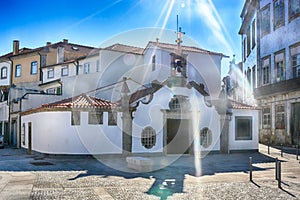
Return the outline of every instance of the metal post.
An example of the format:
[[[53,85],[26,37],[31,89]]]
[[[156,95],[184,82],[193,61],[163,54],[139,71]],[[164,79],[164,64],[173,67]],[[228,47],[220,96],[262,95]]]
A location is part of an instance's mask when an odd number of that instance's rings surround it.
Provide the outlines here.
[[[278,164],[278,159],[276,156],[275,161],[275,180],[278,180],[278,167],[277,162]]]
[[[277,166],[278,164],[278,188],[281,188],[281,163],[279,160]]]
[[[296,145],[296,160],[299,160],[298,156],[299,150],[299,145]]]
[[[252,181],[252,157],[249,157],[249,169],[250,181]]]
[[[281,157],[283,157],[283,144],[281,144]]]
[[[268,141],[268,153],[270,156],[270,141]]]

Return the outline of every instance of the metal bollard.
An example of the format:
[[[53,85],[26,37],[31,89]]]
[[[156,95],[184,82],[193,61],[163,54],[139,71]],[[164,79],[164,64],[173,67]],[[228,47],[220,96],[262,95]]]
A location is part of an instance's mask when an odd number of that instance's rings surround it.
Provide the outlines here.
[[[283,157],[283,145],[281,143],[281,157]]]
[[[299,152],[299,145],[296,145],[296,160],[299,160],[298,156]]]
[[[249,176],[250,180],[251,181],[252,181],[252,177],[253,179],[252,174],[252,157],[249,157],[249,172],[250,178]]]
[[[270,156],[270,142],[268,140],[268,153]]]
[[[281,188],[281,163],[279,160],[277,165],[278,167],[277,166],[278,169],[278,188]]]

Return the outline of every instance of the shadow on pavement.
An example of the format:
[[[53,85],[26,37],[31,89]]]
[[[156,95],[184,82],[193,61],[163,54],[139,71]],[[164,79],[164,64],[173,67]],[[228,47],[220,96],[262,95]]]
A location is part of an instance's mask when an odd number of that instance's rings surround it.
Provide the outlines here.
[[[4,151],[0,150],[0,171],[85,171],[85,173],[80,173],[73,177],[68,179],[68,181],[74,181],[78,179],[90,176],[100,176],[104,178],[112,176],[122,177],[127,179],[142,178],[154,180],[153,184],[146,193],[165,199],[175,193],[183,193],[183,186],[186,175],[195,176],[197,170],[194,166],[195,161],[193,156],[185,156],[179,157],[176,161],[161,169],[154,171],[142,173],[126,172],[117,170],[109,167],[102,163],[98,160],[90,156],[82,157],[58,156],[47,157],[47,155],[38,154],[28,155],[25,150],[15,149],[9,149],[5,152],[5,148]],[[215,154],[206,156],[200,160],[201,176],[206,175],[213,175],[217,173],[234,172],[243,172],[248,173],[249,169],[249,157],[252,157],[253,164],[271,162],[275,162],[274,158],[265,155],[260,153],[234,153],[229,155]],[[111,161],[119,164],[126,168],[126,158],[122,157],[114,157]],[[268,170],[266,169],[253,166],[253,171],[264,170]],[[161,157],[162,159],[169,158],[168,157]]]

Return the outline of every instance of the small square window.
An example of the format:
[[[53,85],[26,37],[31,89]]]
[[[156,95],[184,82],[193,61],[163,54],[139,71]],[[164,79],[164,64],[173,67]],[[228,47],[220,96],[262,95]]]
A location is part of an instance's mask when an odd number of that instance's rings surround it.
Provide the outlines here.
[[[54,70],[55,69],[51,68],[49,70],[48,68],[47,74],[48,76],[46,77],[50,78],[54,78]]]
[[[69,72],[69,70],[68,66],[63,66],[61,70],[61,76],[68,76]]]
[[[72,111],[71,114],[71,125],[80,125],[80,111]]]
[[[101,111],[90,111],[88,117],[88,124],[92,124],[96,125],[99,124],[103,124],[103,112]]]
[[[19,63],[18,65],[16,65],[15,73],[15,77],[21,77],[22,67]]]
[[[86,74],[90,73],[90,64],[89,63],[85,63],[84,66],[84,74]]]
[[[108,125],[111,126],[116,126],[117,124],[117,113],[109,112],[108,113]]]
[[[252,117],[244,116],[238,116],[236,117],[235,118],[235,132],[236,130],[235,136],[235,140],[252,140]]]
[[[7,77],[7,67],[2,67],[1,70],[1,79],[6,79]]]
[[[35,61],[31,63],[31,75],[36,75],[38,72],[38,65],[37,61]]]

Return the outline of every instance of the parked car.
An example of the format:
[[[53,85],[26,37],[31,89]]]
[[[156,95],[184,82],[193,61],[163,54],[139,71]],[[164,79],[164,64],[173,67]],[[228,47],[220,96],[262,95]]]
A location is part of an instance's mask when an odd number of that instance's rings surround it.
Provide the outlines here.
[[[3,135],[0,135],[0,148],[4,148],[4,139]]]

